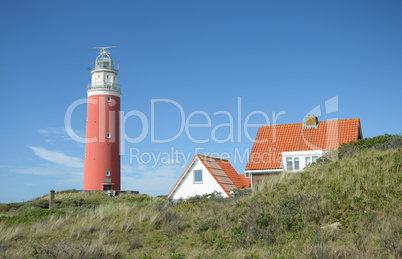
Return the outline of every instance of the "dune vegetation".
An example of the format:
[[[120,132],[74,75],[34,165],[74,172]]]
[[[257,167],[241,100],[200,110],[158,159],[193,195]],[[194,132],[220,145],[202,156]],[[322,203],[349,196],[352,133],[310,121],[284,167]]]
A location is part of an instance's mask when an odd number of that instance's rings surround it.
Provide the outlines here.
[[[374,138],[343,146],[338,152],[339,160],[324,158],[300,173],[285,173],[260,182],[254,189],[237,190],[231,198],[226,199],[213,194],[192,198],[174,203],[162,197],[153,198],[142,194],[123,194],[114,199],[102,193],[84,193],[72,190],[56,192],[56,205],[48,209],[48,195],[25,203],[0,204],[0,258],[7,258],[402,258],[402,153],[400,136],[384,136],[379,140]]]

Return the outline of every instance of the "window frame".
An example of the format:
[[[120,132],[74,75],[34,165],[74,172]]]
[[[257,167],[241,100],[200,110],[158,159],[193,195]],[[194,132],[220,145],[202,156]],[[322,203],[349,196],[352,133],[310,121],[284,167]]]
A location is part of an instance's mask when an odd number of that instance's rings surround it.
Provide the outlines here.
[[[110,176],[111,173],[110,170],[106,170],[106,176]]]
[[[300,161],[299,157],[293,157],[293,165],[294,171],[296,171],[300,170]],[[297,169],[296,166],[296,162],[297,164]]]
[[[109,139],[111,138],[111,133],[109,132],[106,133],[106,138]]]
[[[286,157],[286,170],[289,171],[293,171],[293,157]],[[290,169],[289,166],[289,162],[290,164]]]
[[[311,160],[312,160],[311,156],[306,156],[305,159],[305,165],[306,167],[312,163]]]
[[[203,170],[194,170],[193,173],[193,183],[196,184],[202,184],[203,182]],[[200,173],[201,175],[201,180],[199,181],[196,180],[196,173]]]
[[[288,156],[290,157],[286,157],[286,171],[300,171],[300,157],[298,156],[294,156],[296,157]]]

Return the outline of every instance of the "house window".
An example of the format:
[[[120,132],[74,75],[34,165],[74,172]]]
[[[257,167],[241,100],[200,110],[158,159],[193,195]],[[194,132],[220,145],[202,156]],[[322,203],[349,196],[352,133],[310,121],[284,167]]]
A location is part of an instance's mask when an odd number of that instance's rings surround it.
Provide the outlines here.
[[[287,157],[286,160],[287,167],[287,171],[299,170],[300,168],[299,157]]]
[[[311,164],[311,157],[305,157],[305,164],[306,166],[310,164]]]
[[[110,176],[110,170],[106,170],[106,176]]]
[[[111,134],[111,133],[108,132],[106,135],[106,138],[110,138]]]
[[[287,159],[286,157],[287,165],[287,169],[288,171],[292,171],[293,169],[293,161],[291,160],[294,160],[290,157],[288,157]]]
[[[111,97],[109,95],[107,98],[107,102],[111,102]]]
[[[194,170],[194,184],[199,184],[203,182],[202,174],[202,170]]]
[[[244,173],[245,178],[250,178],[250,173]]]
[[[294,160],[294,170],[299,170],[300,166],[299,168],[299,157],[295,157]]]
[[[312,156],[312,161],[313,163],[317,161],[316,160],[318,159],[318,156]]]
[[[305,157],[305,165],[307,166],[311,164],[312,163],[316,162],[316,161],[318,158],[318,156],[310,156],[312,157],[308,156],[310,157]]]

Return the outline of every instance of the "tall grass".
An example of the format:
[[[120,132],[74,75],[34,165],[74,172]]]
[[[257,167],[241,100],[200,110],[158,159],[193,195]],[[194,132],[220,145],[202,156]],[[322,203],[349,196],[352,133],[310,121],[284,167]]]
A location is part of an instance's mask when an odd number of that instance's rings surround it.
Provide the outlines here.
[[[312,258],[402,258],[402,208],[401,204],[402,186],[402,149],[352,151],[336,162],[328,161],[314,165],[300,173],[285,173],[260,182],[252,191],[234,198],[226,199],[214,196],[194,198],[174,204],[164,199],[132,194],[120,195],[116,201],[101,193],[83,193],[69,192],[56,194],[57,207],[51,210],[40,207],[46,196],[33,201],[14,205],[0,205],[0,254],[1,258],[265,258],[307,257]]]

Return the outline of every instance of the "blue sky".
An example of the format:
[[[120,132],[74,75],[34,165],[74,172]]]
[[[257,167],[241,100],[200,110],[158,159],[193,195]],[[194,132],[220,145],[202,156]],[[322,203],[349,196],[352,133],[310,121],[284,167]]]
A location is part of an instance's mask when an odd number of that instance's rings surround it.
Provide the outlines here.
[[[128,117],[121,126],[130,141],[122,139],[122,189],[136,190],[153,196],[167,194],[184,170],[187,160],[172,161],[172,153],[191,158],[197,153],[225,155],[239,173],[243,172],[247,160],[243,157],[251,149],[257,128],[252,126],[244,130],[244,124],[267,124],[266,117],[271,125],[275,116],[278,124],[299,122],[314,108],[322,111],[319,120],[360,118],[364,137],[370,137],[386,133],[401,134],[402,123],[400,119],[402,86],[402,2],[398,1],[207,1],[3,1],[0,10],[1,47],[2,55],[0,66],[1,84],[5,93],[0,103],[2,123],[1,137],[0,175],[3,185],[0,189],[0,202],[16,202],[32,199],[53,189],[82,189],[84,154],[84,144],[74,141],[65,131],[65,115],[70,105],[86,96],[86,86],[90,81],[90,67],[98,54],[97,46],[118,46],[110,51],[115,63],[120,63],[118,81],[122,86],[121,107],[124,114],[144,114],[147,124],[137,116]],[[85,105],[80,105],[71,113],[71,127],[78,136],[85,136]],[[181,130],[182,125],[197,124],[201,126]],[[174,140],[161,143],[155,140],[166,140],[175,136]],[[146,138],[138,139],[142,131]],[[154,119],[152,124],[152,103]]]

